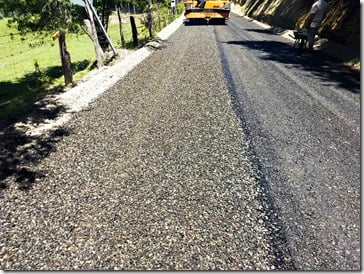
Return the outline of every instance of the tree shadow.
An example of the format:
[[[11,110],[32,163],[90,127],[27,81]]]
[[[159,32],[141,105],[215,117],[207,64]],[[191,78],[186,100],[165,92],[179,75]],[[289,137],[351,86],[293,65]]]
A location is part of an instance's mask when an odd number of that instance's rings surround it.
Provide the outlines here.
[[[49,93],[53,93],[61,91],[62,87],[49,88],[53,81],[63,76],[62,66],[53,66],[41,71],[34,71],[26,74],[15,82],[5,81],[0,82],[0,120],[6,119],[10,119],[14,116],[17,116],[35,102],[39,100]],[[73,73],[85,70],[90,65],[90,60],[84,60],[72,63],[72,67]]]
[[[333,83],[342,88],[353,93],[360,93],[360,72],[354,70],[340,63],[335,59],[318,51],[300,50],[286,43],[275,41],[252,41],[245,40],[241,41],[226,41],[227,44],[239,45],[247,49],[255,51],[258,57],[264,60],[269,60],[285,64],[291,65],[301,70],[312,72],[315,76],[323,81]]]
[[[55,93],[63,92],[62,88],[53,89],[51,90],[47,88],[47,81],[43,79],[45,75],[52,78],[57,78],[63,75],[61,66],[54,66],[43,71],[41,76],[37,71],[24,75],[17,83],[7,82],[0,82],[0,102],[12,101],[11,103],[1,105],[0,110],[3,115],[0,120],[0,192],[9,187],[9,183],[16,182],[20,190],[29,190],[38,179],[43,177],[43,174],[35,169],[35,165],[45,158],[53,151],[55,151],[57,143],[71,133],[65,128],[60,128],[52,130],[46,134],[33,136],[26,133],[26,128],[21,125],[29,125],[34,127],[47,121],[53,120],[65,113],[66,110],[64,106],[58,103],[52,98]],[[84,60],[73,64],[74,71],[78,71],[86,69],[89,65],[89,60]],[[10,111],[3,110],[8,107]]]
[[[62,66],[51,66],[53,67],[49,67],[44,70],[44,74],[51,79],[55,79],[59,78],[63,76],[63,73]],[[85,60],[74,62],[72,62],[72,72],[75,73],[85,70],[89,65],[90,63],[90,61],[86,59],[83,59]]]
[[[245,29],[245,31],[261,33],[266,34],[279,34],[283,32],[284,30],[284,29],[277,27],[270,27],[266,29]]]
[[[147,37],[138,37],[138,45],[135,45],[133,40],[126,41],[124,48],[127,49],[136,49],[141,48],[151,40],[153,38]]]
[[[20,127],[18,123],[30,124],[35,126],[47,120],[51,120],[56,118],[60,115],[65,112],[65,107],[54,102],[54,100],[44,99],[34,104],[26,112],[6,125],[0,128],[0,190],[8,189],[8,184],[13,181],[17,183],[20,190],[30,190],[36,180],[44,176],[40,171],[36,171],[34,167],[41,160],[47,157],[51,152],[56,150],[56,144],[65,137],[71,133],[65,128],[60,128],[53,130],[47,134],[34,136],[27,135],[25,130]]]

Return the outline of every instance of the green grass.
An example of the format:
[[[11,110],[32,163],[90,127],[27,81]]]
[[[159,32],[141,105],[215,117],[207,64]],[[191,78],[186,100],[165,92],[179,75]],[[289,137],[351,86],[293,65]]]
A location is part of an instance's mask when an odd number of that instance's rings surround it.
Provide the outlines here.
[[[58,41],[52,41],[51,34],[30,33],[23,36],[18,33],[16,29],[7,27],[7,19],[0,20],[0,121],[13,113],[16,113],[38,100],[43,96],[51,89],[62,84],[63,80]],[[88,68],[93,61],[94,57],[93,47],[91,42],[87,35],[66,34],[67,49],[70,53],[72,62],[76,73],[75,79],[81,77],[83,71]]]
[[[58,40],[52,41],[52,33],[41,34],[39,33],[29,33],[25,35],[20,35],[16,28],[9,28],[7,25],[7,18],[0,20],[0,121],[16,115],[41,98],[48,93],[60,87],[64,84],[59,49]],[[66,33],[66,40],[67,49],[71,56],[73,71],[73,80],[77,81],[94,68],[95,56],[94,48],[91,39],[85,34],[74,34]],[[109,24],[108,34],[113,44],[117,49],[121,49],[121,44],[118,23]],[[133,44],[130,24],[128,16],[124,15],[125,22],[123,25],[123,31],[126,42],[126,48],[130,49],[134,48]],[[139,45],[143,45],[149,38],[148,30],[142,24],[137,15],[136,17]],[[177,17],[170,14],[167,19],[167,24]],[[168,12],[162,8],[161,15],[165,16]],[[156,32],[161,29],[155,29]]]

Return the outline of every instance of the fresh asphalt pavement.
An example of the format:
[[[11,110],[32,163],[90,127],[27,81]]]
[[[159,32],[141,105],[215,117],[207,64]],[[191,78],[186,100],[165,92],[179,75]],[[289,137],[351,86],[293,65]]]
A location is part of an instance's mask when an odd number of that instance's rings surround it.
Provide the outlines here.
[[[182,26],[150,56],[89,106],[87,110],[77,113],[69,123],[56,131],[57,144],[49,148],[50,152],[34,151],[47,156],[31,166],[35,181],[31,188],[16,188],[16,178],[1,192],[1,216],[0,269],[36,269],[59,270],[164,269],[207,270],[262,269],[347,270],[360,268],[360,125],[360,75],[317,53],[297,52],[284,38],[274,35],[241,17],[233,15],[227,25],[202,25]]]
[[[217,27],[215,31],[236,112],[242,122],[245,132],[250,140],[266,185],[282,223],[294,264],[297,269],[359,269],[360,265],[360,77],[358,72],[351,71],[329,58],[317,52],[300,51],[291,47],[284,38],[274,35],[241,17],[233,16],[228,28]]]

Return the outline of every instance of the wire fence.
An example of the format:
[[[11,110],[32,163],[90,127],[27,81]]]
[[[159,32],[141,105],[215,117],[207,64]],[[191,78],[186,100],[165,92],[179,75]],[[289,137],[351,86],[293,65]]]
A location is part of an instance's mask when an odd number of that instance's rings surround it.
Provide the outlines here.
[[[4,24],[5,18],[0,23],[0,120],[7,116],[8,114],[21,109],[34,102],[54,87],[60,86],[64,84],[59,45],[59,41],[53,41],[52,37],[52,33],[35,33],[21,34],[15,29],[10,29]],[[86,33],[78,34],[66,33],[66,42],[67,50],[71,57],[73,80],[77,80],[81,78],[95,67],[96,56],[92,41]],[[125,43],[124,47],[131,49],[136,49],[133,41],[130,20],[130,16],[134,16],[137,28],[139,44],[136,47],[142,46],[149,38],[148,24],[145,22],[146,14],[123,14],[122,27]],[[173,14],[166,9],[163,12],[159,11],[154,13],[154,30],[156,33],[178,16]],[[118,51],[122,46],[118,20],[114,18],[113,22],[109,24],[107,32],[114,46]]]
[[[42,71],[54,67],[61,66],[61,62],[58,44],[58,42],[52,40],[51,33],[47,36],[41,36],[27,35],[23,36],[11,29],[11,35],[0,35],[0,82],[9,81],[17,81],[27,74],[34,72],[36,63]],[[93,45],[91,39],[85,34],[66,34],[66,39],[67,49],[71,56],[72,63],[81,62],[87,60],[90,64],[94,62],[95,56]],[[135,15],[137,25],[138,39],[141,43],[149,37],[148,27],[145,23],[145,14]],[[119,27],[118,23],[114,23],[109,25],[108,33],[115,47],[121,49],[121,41]],[[132,48],[132,37],[129,17],[124,16],[123,28],[124,36],[128,48]],[[170,22],[173,18],[173,14],[163,15],[156,13],[154,19],[154,23],[158,30]]]
[[[15,29],[10,29],[5,26],[3,18],[0,23],[0,121],[3,114],[4,104],[10,108],[9,105],[14,104],[22,97],[27,97],[29,93],[38,93],[47,92],[49,88],[59,86],[64,84],[59,45],[59,41],[53,41],[52,37],[52,33],[42,33],[38,35],[35,33],[21,34]],[[95,51],[92,41],[86,33],[78,34],[66,33],[66,45],[71,57],[73,80],[77,81],[95,67],[96,58]],[[134,16],[137,28],[139,44],[136,47],[142,46],[149,38],[148,24],[146,22],[146,14],[124,14],[122,22],[122,28],[125,42],[124,47],[131,49],[135,49],[130,22],[130,16]],[[167,9],[159,10],[154,13],[154,31],[157,32],[177,17]],[[114,46],[118,51],[122,46],[118,20],[114,20],[109,25],[107,32]],[[18,104],[18,108],[24,107],[25,101],[24,104]],[[34,95],[32,100],[36,100],[38,95]]]
[[[28,74],[34,72],[36,63],[41,70],[48,70],[52,68],[61,66],[61,62],[59,50],[58,41],[52,41],[52,33],[47,36],[38,37],[30,35],[22,36],[18,35],[12,38],[8,35],[0,35],[0,82],[11,81],[9,82],[19,81]],[[91,39],[85,34],[75,35],[77,34],[66,34],[66,41],[67,49],[71,56],[72,63],[77,63],[87,60],[91,65],[95,60],[95,54],[93,45]],[[108,32],[111,40],[116,48],[121,48],[121,44],[120,33],[118,24],[110,24]],[[131,44],[131,30],[130,23],[124,23],[123,28],[124,36],[127,43]],[[138,28],[139,39],[146,38],[147,33],[146,28],[139,21]]]
[[[58,41],[52,41],[52,33],[47,36],[35,37],[28,35],[11,39],[4,36],[0,38],[0,82],[19,82],[30,74],[35,72],[44,71],[51,78],[61,78],[63,75],[53,74],[51,72],[61,67],[61,62]],[[95,58],[95,56],[92,42],[86,34],[77,35],[75,34],[67,34],[66,39],[67,49],[71,55],[72,63],[76,64],[87,60],[90,65]]]

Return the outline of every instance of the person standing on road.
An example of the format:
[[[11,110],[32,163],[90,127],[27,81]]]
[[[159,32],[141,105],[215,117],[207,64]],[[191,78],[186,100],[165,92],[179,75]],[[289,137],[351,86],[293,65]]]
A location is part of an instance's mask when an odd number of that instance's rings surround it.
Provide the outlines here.
[[[324,0],[318,0],[316,1],[315,1],[311,8],[310,12],[304,24],[304,28],[307,28],[307,38],[309,45],[309,49],[313,49],[313,47],[315,40],[315,36],[317,33],[318,29],[320,26],[326,12],[328,8],[328,3]]]

